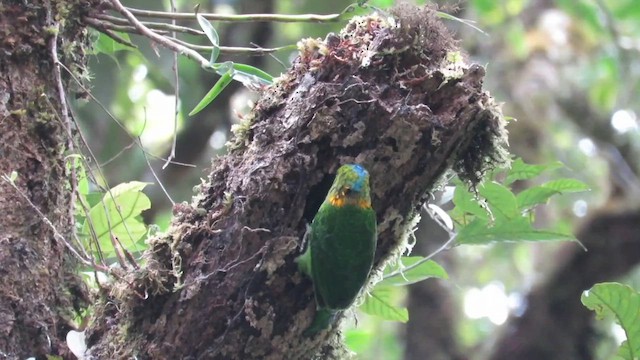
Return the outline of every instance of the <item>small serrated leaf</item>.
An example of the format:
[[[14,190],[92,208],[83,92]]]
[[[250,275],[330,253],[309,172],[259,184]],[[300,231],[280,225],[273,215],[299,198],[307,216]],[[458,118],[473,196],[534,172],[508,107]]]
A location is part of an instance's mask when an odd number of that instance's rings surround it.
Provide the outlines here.
[[[406,323],[409,319],[408,309],[402,307],[394,306],[391,300],[394,289],[390,287],[377,287],[370,293],[369,293],[364,302],[360,307],[360,310],[370,315],[376,316],[386,320],[395,321]]]
[[[625,360],[637,360],[640,356],[640,293],[628,286],[617,283],[601,283],[593,286],[591,289],[584,291],[581,297],[581,302],[588,308],[596,312],[598,318],[613,315],[626,334],[627,339],[622,343],[617,353],[617,357]]]
[[[492,214],[498,218],[502,218],[511,219],[520,216],[517,205],[516,197],[509,189],[502,185],[492,181],[493,182],[487,182],[479,187],[479,194],[484,197],[490,208]]]
[[[565,166],[560,162],[554,162],[547,164],[527,164],[520,158],[516,158],[511,165],[511,168],[504,183],[507,186],[518,180],[528,180],[539,176],[542,172],[551,170],[559,168]]]
[[[452,210],[451,215],[456,221],[460,222],[460,218],[467,214],[473,215],[480,218],[486,219],[490,217],[490,213],[487,208],[480,205],[480,201],[475,195],[465,188],[463,184],[457,184],[454,192],[453,201],[456,207]]]
[[[588,191],[589,189],[588,185],[576,179],[563,178],[561,179],[553,180],[541,185],[532,187],[522,191],[516,197],[519,209],[523,210],[527,210],[537,205],[544,204],[554,195],[566,193]]]
[[[576,241],[575,237],[571,234],[553,230],[545,229],[535,229],[526,218],[521,217],[506,221],[499,222],[492,226],[484,219],[477,219],[460,229],[456,238],[456,244],[471,244],[476,245],[498,242],[541,241]]]
[[[590,190],[589,186],[583,182],[576,179],[568,178],[562,178],[560,179],[553,180],[541,185],[547,188],[555,190],[563,193],[572,192],[581,192]]]
[[[561,193],[559,191],[541,186],[534,186],[536,187],[529,188],[520,192],[516,197],[519,209],[523,210],[527,210],[537,205],[544,204],[554,195]]]

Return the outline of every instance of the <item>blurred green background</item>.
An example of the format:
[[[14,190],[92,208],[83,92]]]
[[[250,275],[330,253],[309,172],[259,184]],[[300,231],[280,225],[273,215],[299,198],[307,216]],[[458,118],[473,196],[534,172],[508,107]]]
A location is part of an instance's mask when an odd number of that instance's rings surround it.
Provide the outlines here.
[[[571,229],[581,234],[595,234],[588,226],[599,219],[635,215],[640,204],[638,112],[640,108],[640,0],[459,0],[434,2],[445,12],[473,21],[485,34],[461,23],[444,20],[468,55],[469,60],[487,67],[485,87],[503,106],[504,115],[518,119],[509,123],[511,152],[530,163],[563,162],[567,167],[549,174],[547,180],[559,175],[577,178],[589,185],[593,191],[559,198],[536,213],[537,223]],[[570,310],[580,306],[579,298],[556,304],[557,278],[573,274],[588,283],[605,280],[624,280],[640,289],[636,260],[621,260],[605,250],[587,254],[574,243],[524,244],[458,247],[441,254],[435,259],[447,269],[449,280],[429,280],[398,291],[395,300],[408,306],[410,317],[408,324],[386,322],[358,313],[346,335],[347,343],[360,359],[508,359],[504,352],[513,344],[540,341],[542,347],[556,347],[540,332],[527,333],[542,316],[554,316],[554,310],[527,317],[537,307],[566,306],[568,316],[583,316]],[[176,96],[173,54],[135,35],[130,36],[140,51],[131,51],[123,47],[109,55],[101,53],[91,58],[92,94],[120,121],[122,128],[93,100],[76,99],[74,105],[82,130],[106,178],[99,180],[113,185],[132,180],[156,182],[135,140],[138,136],[147,152],[167,159],[173,139]],[[204,111],[191,118],[187,115],[216,81],[218,76],[204,71],[198,65],[183,57],[178,59],[179,85],[176,161],[190,166],[171,164],[163,169],[164,160],[151,158],[152,167],[175,202],[187,201],[218,155],[223,154],[231,126],[239,122],[258,95],[234,82]],[[268,47],[292,45],[304,37],[324,37],[328,32],[337,32],[346,23],[215,23],[223,46]],[[229,13],[310,13],[327,14],[341,12],[351,2],[340,0],[225,0],[200,3],[200,12]],[[574,348],[582,359],[609,359],[625,334],[610,322],[595,324],[589,320],[564,332],[557,341]],[[297,54],[291,48],[266,56],[221,55],[220,61],[231,60],[256,66],[277,77]],[[416,235],[414,254],[427,255],[448,239],[446,234],[425,215]],[[171,214],[170,202],[158,186],[148,186],[145,191],[152,200],[152,209],[145,214],[145,220],[166,230]],[[615,241],[620,233],[638,242],[634,220],[624,229],[598,235],[599,241]],[[124,2],[134,8],[169,10],[169,1],[140,0]],[[529,350],[514,359],[568,359],[560,349],[555,357],[541,356]],[[179,11],[192,12],[197,1],[175,0]],[[585,257],[594,276],[580,267],[571,267],[574,259]],[[179,35],[181,39],[206,46],[205,36]],[[383,9],[393,5],[394,1],[373,0],[369,3]],[[177,24],[198,28],[196,21],[181,21]],[[547,327],[558,325],[549,320]]]

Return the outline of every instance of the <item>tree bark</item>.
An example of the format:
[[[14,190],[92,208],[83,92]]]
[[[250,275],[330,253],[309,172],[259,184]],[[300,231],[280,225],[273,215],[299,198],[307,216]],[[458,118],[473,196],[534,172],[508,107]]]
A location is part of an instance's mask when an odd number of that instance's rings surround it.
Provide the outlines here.
[[[54,68],[53,51],[67,67],[80,73],[84,67],[84,29],[74,20],[79,18],[79,2],[21,1],[4,1],[0,6],[0,177],[16,172],[15,188],[8,179],[0,180],[0,298],[0,357],[6,359],[43,358],[47,355],[71,356],[65,344],[66,333],[73,328],[73,321],[81,307],[86,305],[86,292],[76,273],[75,263],[68,253],[62,240],[72,239],[74,210],[69,189],[70,179],[65,168],[65,157],[69,148],[71,125],[64,120],[65,116]],[[60,236],[53,236],[56,228]],[[68,86],[65,79],[61,86]]]
[[[300,335],[309,324],[316,309],[310,281],[301,275],[294,262],[305,230],[325,195],[333,173],[341,163],[361,162],[372,174],[373,204],[377,212],[379,237],[375,271],[379,271],[387,259],[401,252],[416,217],[415,209],[423,202],[425,192],[434,188],[443,174],[452,168],[474,184],[491,165],[504,160],[505,131],[499,109],[482,89],[483,68],[455,60],[456,45],[432,10],[403,7],[394,11],[399,26],[378,15],[353,20],[339,35],[301,41],[300,55],[291,70],[265,91],[252,112],[237,130],[229,154],[216,160],[208,180],[202,184],[191,205],[183,204],[174,207],[175,218],[168,234],[153,240],[145,257],[146,265],[142,270],[127,274],[125,280],[113,284],[107,297],[97,306],[94,324],[88,332],[91,355],[97,358],[171,359],[175,358],[226,359],[338,358],[344,351],[335,327],[310,339]]]

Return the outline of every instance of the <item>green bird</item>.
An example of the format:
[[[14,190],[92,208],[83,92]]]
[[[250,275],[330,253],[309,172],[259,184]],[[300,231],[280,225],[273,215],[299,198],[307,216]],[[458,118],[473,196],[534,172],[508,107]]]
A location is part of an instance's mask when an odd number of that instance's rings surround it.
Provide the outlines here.
[[[313,322],[304,332],[304,336],[310,336],[328,327],[338,313],[350,307],[367,281],[373,264],[377,240],[376,215],[371,206],[369,178],[369,174],[361,165],[349,164],[340,167],[332,186],[314,218],[307,234],[308,242],[306,251],[296,259],[300,269],[311,278],[314,288],[317,311]]]

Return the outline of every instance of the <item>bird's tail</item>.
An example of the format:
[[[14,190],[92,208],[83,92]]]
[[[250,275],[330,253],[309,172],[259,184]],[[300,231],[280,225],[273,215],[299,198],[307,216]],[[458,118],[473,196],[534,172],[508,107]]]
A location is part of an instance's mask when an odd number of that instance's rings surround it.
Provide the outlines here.
[[[319,308],[316,312],[314,319],[311,325],[304,331],[303,335],[307,337],[314,335],[319,332],[329,327],[337,315],[336,311],[324,308]]]

